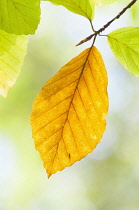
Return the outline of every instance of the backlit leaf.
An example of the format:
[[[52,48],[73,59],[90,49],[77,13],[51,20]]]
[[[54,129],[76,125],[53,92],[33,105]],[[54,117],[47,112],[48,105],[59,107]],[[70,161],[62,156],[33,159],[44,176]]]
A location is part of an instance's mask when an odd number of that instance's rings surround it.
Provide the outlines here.
[[[26,34],[24,35],[30,34],[34,34],[40,21],[40,0],[0,0],[0,29],[4,30],[9,33],[18,34],[16,35]]]
[[[116,1],[119,1],[117,0],[94,0],[95,4],[99,6],[107,4],[110,4]]]
[[[15,82],[20,72],[22,63],[23,63],[24,57],[26,53],[27,45],[27,36],[21,35],[19,35],[9,34],[4,31],[0,30],[0,95],[2,95],[5,97],[6,97],[9,89]]]
[[[137,1],[136,4],[135,4],[132,6],[130,12],[131,10],[131,14],[134,21],[138,24],[139,18],[139,11],[138,13],[139,9],[139,1]]]
[[[83,16],[89,19],[90,20],[92,20],[94,16],[94,0],[64,0],[66,1],[60,0],[47,0],[45,1],[49,1],[57,5],[61,5],[65,7],[72,12]]]
[[[54,76],[45,84],[40,93],[34,101],[33,110],[31,117],[31,123],[33,131],[33,137],[35,140],[35,147],[40,153],[41,158],[44,162],[44,166],[49,176],[61,170],[86,156],[87,154],[92,152],[101,139],[106,127],[105,117],[107,113],[108,109],[107,84],[107,74],[101,55],[97,49],[94,47],[85,50],[79,55],[73,59],[68,63]]]
[[[139,76],[139,27],[126,27],[119,29],[112,32],[113,33],[108,34],[108,42],[111,48],[111,49],[119,62],[123,65],[125,69],[129,71],[130,73],[134,75]]]

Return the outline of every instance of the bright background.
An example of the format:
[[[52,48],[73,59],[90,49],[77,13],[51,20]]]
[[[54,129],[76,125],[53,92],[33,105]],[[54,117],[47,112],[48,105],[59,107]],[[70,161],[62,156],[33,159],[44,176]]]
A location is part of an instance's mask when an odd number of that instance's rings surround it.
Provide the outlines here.
[[[16,83],[9,93],[7,99],[0,98],[0,210],[139,210],[139,79],[129,74],[116,60],[109,48],[106,38],[103,37],[97,38],[96,45],[102,54],[107,68],[109,80],[109,85],[108,90],[110,103],[109,112],[107,118],[107,129],[101,142],[94,151],[81,161],[76,163],[71,167],[59,172],[48,179],[37,151],[35,150],[33,140],[31,137],[31,128],[29,122],[33,101],[46,81],[53,75],[66,63],[72,58],[91,45],[91,41],[79,47],[74,47],[78,42],[92,33],[89,21],[83,17],[73,14],[61,6],[55,6],[48,2],[42,2],[42,16],[40,25],[35,36],[30,36],[27,55],[20,75]],[[98,29],[118,13],[124,7],[121,4],[115,3],[98,9],[97,8],[94,23],[95,29]],[[139,26],[137,22],[133,22],[129,11],[119,20],[115,21],[111,27],[104,32],[104,35],[111,31],[120,27],[129,26]]]

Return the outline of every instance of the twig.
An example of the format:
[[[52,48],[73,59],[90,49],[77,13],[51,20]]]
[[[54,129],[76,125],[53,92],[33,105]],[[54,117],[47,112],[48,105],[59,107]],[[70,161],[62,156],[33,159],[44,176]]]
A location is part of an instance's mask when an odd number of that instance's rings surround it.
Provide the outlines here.
[[[76,46],[78,46],[90,40],[95,34],[93,34],[89,36],[83,40],[79,42]]]
[[[132,7],[137,1],[138,0],[132,0],[121,12],[110,21],[101,28],[96,32],[98,34],[105,30],[110,24],[111,26],[111,22],[112,23],[116,20],[120,18],[127,10],[128,9]]]
[[[96,38],[98,34],[99,36],[100,34],[101,33],[108,27],[116,20],[120,18],[127,10],[128,9],[132,7],[137,1],[138,0],[133,0],[124,8],[123,9],[123,10],[111,20],[107,23],[101,28],[97,31],[95,31],[93,25],[91,21],[90,22],[92,29],[94,33],[95,34],[92,34],[78,43],[76,46],[78,46],[88,41],[93,37],[95,36]]]

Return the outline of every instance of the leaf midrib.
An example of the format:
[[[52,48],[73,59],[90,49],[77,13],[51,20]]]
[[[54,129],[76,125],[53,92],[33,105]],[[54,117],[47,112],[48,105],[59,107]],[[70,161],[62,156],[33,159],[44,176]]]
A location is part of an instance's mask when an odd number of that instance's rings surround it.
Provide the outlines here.
[[[65,142],[63,138],[63,132],[66,124],[68,120],[69,115],[69,111],[70,111],[73,100],[78,87],[78,85],[80,81],[82,75],[85,69],[89,56],[93,47],[93,45],[92,45],[89,50],[88,53],[87,57],[86,58],[85,62],[83,66],[80,74],[78,80],[77,84],[74,90],[73,95],[71,99],[71,101],[67,112],[67,116],[65,120],[64,125],[63,125],[60,138],[57,144],[57,147],[56,152],[51,165],[50,173],[50,175],[53,167],[54,160],[56,156],[58,149],[60,141],[63,139],[64,145],[65,143]],[[66,145],[65,146],[66,148]]]

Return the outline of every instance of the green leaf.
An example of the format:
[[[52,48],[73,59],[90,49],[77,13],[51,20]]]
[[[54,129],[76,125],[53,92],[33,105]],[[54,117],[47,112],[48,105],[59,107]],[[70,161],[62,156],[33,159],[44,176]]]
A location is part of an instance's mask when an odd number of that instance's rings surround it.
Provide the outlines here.
[[[49,1],[53,3],[53,4],[60,5],[64,6],[65,7],[72,12],[83,16],[90,20],[92,20],[94,16],[94,1],[92,0],[64,0],[66,1],[60,0],[46,0],[44,1]]]
[[[130,11],[131,11],[131,15],[133,20],[137,23],[138,23],[139,17],[139,11],[138,13],[139,9],[139,3],[137,0],[136,4],[133,5]]]
[[[139,77],[139,27],[123,27],[125,28],[118,29],[107,35],[108,37],[108,42],[111,48],[111,49],[119,62],[123,65],[125,69],[129,71],[130,73]]]
[[[114,3],[115,1],[119,1],[117,0],[94,0],[95,4],[99,6],[103,5],[108,4]]]
[[[27,34],[34,34],[37,28],[40,21],[40,0],[0,0],[0,29],[4,30],[9,33],[18,34],[16,35]]]
[[[0,30],[0,95],[2,95],[5,97],[6,97],[9,89],[15,82],[20,72],[22,63],[23,63],[24,57],[26,55],[27,45],[27,36],[21,35],[19,35],[9,34],[4,31]]]

